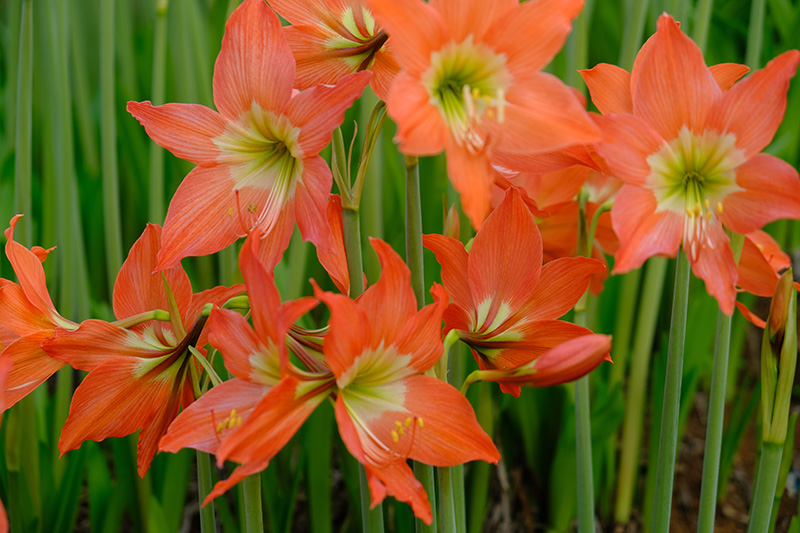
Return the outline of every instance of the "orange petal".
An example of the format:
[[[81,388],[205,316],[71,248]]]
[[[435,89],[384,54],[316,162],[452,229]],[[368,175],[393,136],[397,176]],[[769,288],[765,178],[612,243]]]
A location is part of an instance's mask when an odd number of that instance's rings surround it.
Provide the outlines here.
[[[665,141],[651,126],[634,115],[611,115],[609,116],[596,116],[595,120],[598,124],[604,137],[604,141],[596,145],[597,152],[602,156],[614,176],[633,185],[643,185],[652,171],[646,157],[657,152]]]
[[[551,386],[576,380],[592,371],[607,358],[611,348],[611,337],[604,335],[584,335],[564,343],[547,352],[534,362],[532,366],[534,373],[526,377],[521,376],[512,380],[528,386]]]
[[[244,464],[235,468],[229,477],[216,483],[213,489],[204,500],[202,505],[206,505],[214,499],[221,495],[244,479],[252,475],[262,471],[267,467],[270,461],[269,459],[264,459]]]
[[[346,373],[351,367],[356,358],[369,346],[371,333],[370,322],[365,312],[354,302],[346,296],[321,291],[315,284],[315,295],[329,307],[331,315],[330,322],[330,330],[325,338],[324,347],[324,353],[328,364],[334,375],[338,378]]]
[[[434,7],[420,0],[368,0],[367,5],[380,25],[384,28],[394,41],[393,51],[399,63],[411,76],[418,78],[429,67],[432,53],[440,49],[451,37],[444,18]]]
[[[440,112],[430,101],[430,96],[419,80],[410,76],[407,72],[401,71],[395,78],[387,99],[387,113],[397,124],[398,129],[395,139],[403,153],[417,155],[430,155],[440,153],[445,147],[449,134],[448,129]]]
[[[424,307],[408,320],[401,324],[403,326],[393,344],[399,355],[407,355],[411,357],[410,366],[420,372],[424,372],[431,368],[442,356],[444,348],[442,343],[441,328],[442,314],[448,303],[447,294],[440,285],[434,283],[432,291],[437,296],[437,301]]]
[[[234,190],[234,184],[227,166],[208,167],[197,167],[190,172],[179,186],[170,203],[164,226],[162,237],[162,247],[158,255],[158,269],[170,268],[179,264],[182,258],[192,255],[206,255],[217,252],[231,244],[244,232],[239,219]],[[251,187],[240,192],[240,204],[244,210],[251,203],[245,194]]]
[[[130,101],[127,105],[126,110],[139,121],[153,141],[170,151],[176,156],[202,166],[214,166],[219,155],[219,150],[213,139],[225,132],[225,120],[216,112],[202,105],[173,103],[153,107],[150,101],[140,102]]]
[[[487,34],[485,40],[494,50],[506,56],[508,68],[516,80],[527,79],[547,65],[562,47],[572,27],[572,21],[580,12],[583,6],[583,0],[541,0],[514,5],[512,9],[506,10],[501,17],[493,21],[492,28]],[[490,6],[495,2],[479,2]]]
[[[773,269],[769,262],[757,245],[751,240],[749,236],[745,236],[743,247],[737,268],[738,272],[738,279],[737,284],[743,290],[752,294],[764,297],[770,297],[773,293],[779,277],[777,271]]]
[[[44,382],[59,369],[65,366],[64,362],[52,358],[41,349],[41,344],[52,335],[52,331],[41,331],[18,339],[7,346],[0,353],[0,360],[10,360],[13,365],[4,388],[0,386],[0,391],[5,391],[5,410],[11,407]]]
[[[21,286],[6,279],[0,279],[0,324],[18,336],[23,336],[44,330],[54,330],[55,326],[48,315],[44,313],[29,300]]]
[[[581,297],[588,287],[591,276],[606,270],[605,265],[598,260],[582,257],[564,257],[548,262],[542,267],[541,274],[532,292],[528,293],[528,300],[513,316],[518,320],[532,321],[556,319],[570,311]]]
[[[750,70],[748,66],[735,63],[723,63],[710,66],[709,69],[720,87],[721,91],[726,91],[738,80]]]
[[[680,29],[678,23],[665,13],[658,19],[658,30],[649,42],[650,46],[640,53],[632,73],[632,89],[634,113],[646,121],[665,139],[674,139],[684,125],[696,133],[703,132],[706,117],[712,105],[721,95],[722,91],[705,63],[701,51]]]
[[[491,210],[490,197],[494,174],[487,152],[474,153],[450,140],[447,149],[447,169],[451,182],[461,197],[462,209],[469,218],[474,228],[479,228]]]
[[[590,69],[579,71],[587,86],[591,95],[592,101],[602,114],[617,113],[633,113],[633,107],[631,91],[631,74],[625,70],[612,64],[601,63]]]
[[[372,336],[369,346],[374,348],[383,343],[388,345],[393,343],[407,321],[411,319],[417,309],[417,304],[411,284],[410,272],[405,263],[393,249],[384,241],[374,238],[370,238],[370,242],[378,256],[382,269],[380,279],[365,291],[358,300],[358,306],[370,320]]]
[[[235,427],[247,420],[256,405],[271,387],[235,378],[214,387],[184,410],[176,417],[159,443],[159,450],[174,453],[183,448],[192,448],[214,454],[223,439],[230,433],[230,424]],[[229,414],[235,410],[238,419],[229,420]],[[225,425],[220,432],[220,424]]]
[[[766,328],[766,321],[762,319],[750,311],[743,303],[737,301],[734,303],[744,317],[746,319],[754,325],[762,329]]]
[[[341,199],[339,195],[332,194],[329,198],[327,208],[328,234],[325,245],[316,245],[317,256],[320,263],[329,275],[342,294],[349,294],[350,282],[343,237],[343,219]]]
[[[454,304],[465,310],[472,310],[475,305],[472,298],[468,277],[468,255],[462,243],[455,239],[436,234],[423,235],[423,245],[434,253],[441,267],[441,278]]]
[[[454,42],[460,42],[472,35],[475,41],[481,41],[486,33],[492,29],[498,19],[510,10],[519,6],[517,0],[497,0],[489,2],[481,0],[463,0],[456,2],[445,0],[431,0],[430,5],[439,12],[446,23]]]
[[[492,131],[498,140],[495,150],[527,154],[552,151],[579,143],[591,143],[600,140],[598,129],[570,88],[553,75],[545,73],[536,73],[523,83],[516,83],[510,88],[506,97],[507,106],[503,123],[490,123],[495,127]]]
[[[614,273],[626,272],[641,266],[646,259],[658,255],[675,256],[682,240],[684,219],[685,214],[680,214],[667,210],[656,212],[657,204],[652,190],[626,185],[620,189],[611,211],[613,227],[619,238],[620,244],[615,256]]]
[[[127,318],[137,314],[159,309],[165,310],[169,309],[161,272],[154,272],[157,264],[157,255],[161,247],[161,226],[148,224],[142,234],[133,245],[117,276],[113,296],[113,307],[115,316],[119,319]],[[181,317],[185,318],[192,296],[192,288],[188,277],[182,267],[178,266],[164,270],[163,274],[175,298]],[[140,326],[136,331],[142,331]]]
[[[377,97],[383,101],[387,100],[392,84],[397,76],[401,71],[401,67],[395,58],[393,53],[392,40],[391,37],[376,54],[374,62],[371,68],[373,75],[371,82],[371,86]]]
[[[310,241],[316,245],[326,245],[328,231],[327,226],[327,201],[331,191],[332,181],[332,176],[326,162],[320,156],[314,156],[303,160],[303,169],[302,180],[296,184],[295,197],[295,211],[298,228],[305,241]]]
[[[413,434],[413,446],[410,457],[423,463],[438,466],[453,466],[475,460],[482,460],[496,464],[500,458],[500,454],[490,438],[478,424],[474,411],[466,398],[453,387],[433,377],[420,375],[405,378],[406,394],[404,405],[411,415],[423,421],[422,427],[417,427]]]
[[[767,223],[783,218],[800,219],[800,180],[796,169],[781,159],[768,154],[757,154],[736,169],[736,184],[744,190],[735,192],[725,197],[722,202],[723,209],[719,216],[725,226],[737,233],[746,234],[761,228]]]
[[[707,292],[718,300],[720,308],[725,314],[729,315],[733,314],[734,302],[736,297],[735,286],[738,276],[736,265],[729,244],[729,239],[721,224],[713,218],[707,226],[706,240],[712,243],[700,248],[697,260],[692,263],[692,269],[695,275],[705,281]]]
[[[798,50],[790,50],[770,61],[765,68],[755,72],[729,89],[719,101],[715,104],[707,121],[706,128],[725,133],[736,133],[736,146],[745,150],[746,157],[750,157],[764,149],[771,141],[783,118],[786,108],[789,79],[794,76],[800,57]]]
[[[313,24],[294,24],[290,26],[284,27],[284,33],[297,63],[297,72],[294,84],[297,89],[304,90],[321,84],[332,85],[345,75],[356,72],[351,62],[347,61],[348,57],[340,57],[332,56],[328,47],[331,41],[339,35],[323,24],[315,23]]]
[[[319,380],[319,386],[307,388],[306,383],[300,390],[301,382],[287,375],[261,399],[245,422],[224,440],[217,452],[217,460],[220,465],[227,459],[245,463],[270,459],[288,442],[314,410],[330,393],[331,380]]]
[[[214,308],[211,313],[208,324],[209,331],[209,341],[224,357],[226,369],[235,376],[248,381],[259,382],[266,385],[273,385],[278,382],[280,369],[280,358],[277,350],[270,349],[263,345],[260,339],[250,325],[240,314],[234,311]],[[253,366],[252,358],[256,359],[263,367],[274,369],[274,373],[268,373],[264,371],[257,372]]]
[[[478,308],[488,300],[495,312],[502,303],[506,303],[512,312],[525,303],[533,291],[541,272],[542,256],[541,237],[533,217],[516,190],[512,188],[507,191],[504,200],[487,219],[483,227],[477,234],[473,242],[469,258],[468,273],[473,300]]]
[[[291,99],[285,112],[293,126],[300,128],[299,142],[306,157],[317,154],[330,142],[332,131],[341,124],[344,118],[344,112],[361,94],[371,78],[371,72],[363,71],[343,76],[333,87],[321,85],[304,90]]]
[[[290,98],[295,74],[295,62],[284,36],[278,18],[263,0],[245,0],[234,12],[227,22],[220,52],[215,65],[213,80],[214,102],[219,112],[229,120],[235,120],[241,113],[250,109],[254,100],[264,109],[280,113]]]

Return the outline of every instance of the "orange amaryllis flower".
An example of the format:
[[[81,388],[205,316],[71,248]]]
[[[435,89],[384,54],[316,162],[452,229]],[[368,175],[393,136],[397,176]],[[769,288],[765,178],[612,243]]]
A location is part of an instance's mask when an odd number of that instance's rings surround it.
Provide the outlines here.
[[[373,71],[371,84],[378,97],[385,100],[392,81],[400,68],[391,51],[391,42],[386,33],[374,19],[364,0],[269,0],[269,4],[292,25],[284,28],[285,36],[297,63],[295,88],[304,89],[321,84],[334,84],[345,75],[364,70]]]
[[[551,362],[540,369],[538,359],[552,349],[569,340],[593,334],[590,330],[568,322],[556,320],[570,310],[586,290],[591,276],[606,269],[599,261],[582,257],[556,259],[542,266],[542,241],[534,219],[517,190],[512,188],[508,190],[503,201],[488,218],[475,237],[469,254],[460,241],[439,235],[424,235],[424,246],[433,251],[442,267],[442,280],[453,300],[444,315],[446,331],[456,330],[460,338],[469,345],[480,369],[509,371],[509,376],[513,376],[513,370],[531,364],[534,372],[526,372],[525,385],[551,384],[581,377],[569,370],[580,367],[584,374],[600,364],[607,352],[598,353],[595,344],[580,345],[584,349],[569,354],[566,367]],[[518,397],[520,391],[519,379],[500,380],[501,389]]]
[[[440,325],[447,297],[441,286],[433,285],[434,302],[418,311],[410,281],[410,272],[399,256],[383,241],[371,239],[383,268],[380,280],[355,301],[344,296],[316,290],[318,296],[331,310],[330,330],[323,344],[324,354],[334,375],[337,394],[335,413],[341,436],[348,449],[365,467],[373,505],[377,505],[387,494],[410,504],[417,517],[430,524],[432,519],[430,504],[423,487],[416,479],[407,463],[407,458],[436,466],[451,466],[474,460],[483,460],[495,463],[501,458],[495,446],[479,425],[470,404],[456,389],[440,380],[422,374],[431,368],[443,354]]]
[[[394,53],[403,69],[396,77],[387,100],[388,112],[398,125],[397,139],[403,152],[416,155],[435,154],[445,150],[447,154],[448,174],[461,195],[463,207],[475,227],[479,227],[490,210],[489,198],[493,181],[492,160],[507,157],[517,158],[580,143],[590,143],[599,139],[596,128],[573,91],[555,77],[540,71],[561,48],[583,4],[583,0],[542,0],[519,4],[517,0],[436,0],[426,3],[421,0],[369,0],[368,5],[394,41]]]
[[[330,371],[314,372],[294,371],[298,378],[286,377],[289,370],[295,370],[287,355],[285,338],[291,326],[299,317],[317,304],[315,298],[304,298],[282,304],[272,275],[258,259],[259,235],[248,236],[240,255],[240,265],[251,304],[253,327],[237,312],[223,309],[213,309],[208,322],[209,340],[223,355],[227,369],[236,377],[214,387],[182,412],[174,421],[160,443],[160,450],[173,452],[189,447],[217,454],[221,444],[230,436],[237,435],[238,443],[245,443],[253,453],[226,479],[217,484],[207,500],[216,497],[245,477],[266,467],[269,461],[287,442],[321,401],[331,393],[333,379]],[[232,458],[239,460],[238,449],[232,444],[224,448]],[[277,413],[278,418],[270,418],[270,413]]]
[[[51,356],[89,373],[75,392],[59,442],[62,454],[78,447],[84,441],[131,434],[141,429],[138,450],[138,473],[144,476],[158,447],[158,442],[178,413],[180,406],[188,406],[195,398],[189,376],[193,362],[188,347],[206,345],[204,326],[206,319],[201,313],[204,304],[222,304],[243,290],[242,286],[217,287],[194,295],[187,275],[180,266],[154,272],[161,243],[161,227],[149,224],[132,248],[118,275],[113,292],[113,308],[118,321],[114,323],[87,319],[74,332],[59,328],[53,338],[44,343],[43,348]],[[169,322],[149,319],[153,311],[169,309]]]
[[[328,246],[320,229],[326,224],[325,208],[332,183],[331,171],[318,153],[328,144],[332,130],[342,122],[344,112],[361,93],[370,76],[366,71],[343,77],[335,86],[320,86],[292,95],[295,63],[276,16],[263,0],[245,0],[229,18],[214,73],[214,100],[219,113],[203,106],[188,104],[170,104],[154,107],[148,102],[129,102],[127,109],[142,123],[152,139],[178,156],[197,164],[178,188],[170,204],[164,226],[164,241],[158,264],[159,269],[175,266],[185,256],[215,253],[256,227],[265,235],[270,251],[264,255],[275,265],[287,247],[296,220],[303,237],[320,246]]]
[[[739,65],[720,65],[710,70],[696,45],[680,31],[678,23],[665,13],[658,21],[658,31],[641,49],[630,75],[620,68],[604,65],[583,73],[595,102],[604,114],[596,118],[607,140],[595,146],[614,174],[625,182],[612,207],[612,222],[621,244],[616,256],[615,272],[624,272],[640,266],[648,258],[655,255],[675,255],[682,244],[696,275],[704,280],[709,293],[715,297],[724,313],[733,313],[737,270],[724,228],[740,234],[751,233],[774,219],[800,217],[800,183],[796,169],[774,156],[759,153],[770,142],[785,112],[788,80],[794,75],[800,56],[796,49],[782,54],[743,81],[733,84],[747,69]]]
[[[41,348],[42,343],[54,335],[56,328],[75,329],[77,325],[61,316],[55,309],[46,286],[45,273],[42,264],[49,251],[37,246],[30,250],[13,239],[15,226],[22,215],[16,215],[11,220],[9,228],[5,230],[6,243],[5,251],[20,284],[0,278],[0,321],[3,331],[0,337],[4,339],[0,356],[14,361],[14,369],[8,377],[5,404],[8,409],[64,366],[63,362],[48,356]]]

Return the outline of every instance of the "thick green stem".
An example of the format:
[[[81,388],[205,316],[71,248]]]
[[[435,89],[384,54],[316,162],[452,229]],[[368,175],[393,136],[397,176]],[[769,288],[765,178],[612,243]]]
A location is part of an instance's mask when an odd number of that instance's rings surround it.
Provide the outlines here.
[[[627,523],[630,519],[639,461],[643,421],[643,410],[646,403],[646,386],[652,351],[652,347],[662,296],[667,264],[667,259],[655,257],[649,260],[647,264],[636,330],[631,353],[631,370],[628,382],[629,386],[626,401],[626,407],[623,428],[615,514],[615,520],[620,523]]]
[[[678,255],[670,330],[666,378],[655,490],[655,497],[652,532],[657,533],[667,533],[669,528],[678,432],[681,385],[683,366],[690,272],[691,268],[686,254],[681,250]]]
[[[202,533],[212,533],[216,531],[216,525],[214,505],[213,501],[206,506],[202,506],[203,502],[206,497],[212,490],[212,476],[211,459],[209,454],[198,450],[196,452],[197,468],[198,490],[198,497],[200,505],[200,524]]]
[[[152,82],[150,98],[153,103],[159,105],[163,103],[165,97],[166,51],[168,0],[157,0],[156,5],[156,16],[154,33]],[[153,222],[161,222],[164,217],[164,149],[151,140],[150,147],[149,174],[149,195],[148,199],[149,207],[149,220]]]
[[[576,435],[577,471],[577,489],[578,529],[579,533],[594,532],[594,492],[592,458],[589,375],[586,375],[575,382]]]
[[[641,44],[643,32],[649,5],[649,0],[632,0],[632,9],[628,12],[630,17],[626,17],[625,26],[623,33],[622,48],[620,56],[619,65],[625,69],[630,70]]]
[[[254,474],[242,480],[245,510],[245,531],[248,533],[261,533],[264,531],[263,510],[261,492],[261,478],[260,474]]]
[[[22,3],[20,23],[19,54],[17,88],[15,139],[14,148],[15,152],[14,185],[14,212],[28,215],[20,219],[15,232],[15,240],[27,246],[31,246],[32,238],[32,111],[33,79],[33,9],[31,1],[27,0]]]
[[[418,308],[425,304],[422,236],[421,202],[419,179],[419,162],[417,156],[407,156],[405,158],[406,198],[406,225],[405,229],[406,245],[406,261],[411,273],[411,283],[417,300]],[[433,518],[430,526],[418,519],[416,521],[416,531],[421,532],[438,532],[435,490],[435,476],[433,467],[414,461],[414,471],[417,477],[422,484],[430,500]],[[454,505],[450,501],[447,505]]]
[[[751,507],[750,518],[748,533],[766,533],[769,529],[770,519],[783,450],[783,445],[771,442],[763,442],[754,496]]]
[[[699,510],[698,525],[697,531],[713,533],[716,510],[716,499],[719,476],[724,419],[725,404],[732,320],[732,315],[727,315],[720,310],[718,316],[714,361],[709,401],[708,415]],[[737,262],[740,255],[744,240],[744,236],[734,233],[731,237],[731,247]]]
[[[693,32],[693,39],[702,52],[705,53],[711,16],[713,5],[713,0],[698,0],[695,10],[695,18]]]
[[[751,6],[750,19],[746,52],[746,64],[752,71],[759,67],[763,40],[764,20],[765,14],[766,0],[753,0]]]
[[[454,488],[452,474],[453,467],[440,467],[437,469],[438,473],[440,504],[440,518],[442,526],[442,533],[458,533],[455,507]]]
[[[103,193],[107,282],[109,286],[109,292],[113,291],[114,282],[122,264],[122,237],[120,217],[118,172],[117,161],[116,111],[114,102],[115,90],[114,78],[116,74],[114,66],[115,34],[115,1],[101,2],[100,55],[101,117],[101,140]]]
[[[639,286],[641,280],[642,268],[623,274],[614,330],[612,351],[614,364],[611,369],[609,385],[614,385],[623,381],[629,358],[630,343]]]

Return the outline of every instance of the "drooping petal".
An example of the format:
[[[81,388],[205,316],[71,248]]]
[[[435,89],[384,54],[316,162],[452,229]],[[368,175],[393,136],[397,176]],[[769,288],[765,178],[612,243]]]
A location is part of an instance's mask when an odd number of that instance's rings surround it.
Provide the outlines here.
[[[176,156],[202,166],[212,166],[216,164],[220,152],[213,139],[225,132],[225,120],[216,112],[202,105],[192,104],[171,103],[157,106],[153,106],[150,101],[138,102],[130,101],[125,109],[143,125],[148,135],[154,142],[167,149]]]
[[[722,201],[723,210],[719,215],[724,225],[736,233],[746,234],[761,228],[767,223],[783,218],[800,219],[800,180],[796,169],[781,159],[768,154],[757,154],[736,169],[736,184],[743,189],[728,195]]]
[[[338,378],[348,372],[357,357],[369,346],[371,335],[371,329],[369,320],[365,312],[353,301],[346,296],[321,291],[315,285],[315,295],[329,307],[331,312],[330,325],[330,330],[324,340],[324,351],[327,362],[334,375]]]
[[[192,255],[207,255],[218,251],[228,246],[244,233],[238,214],[234,189],[234,184],[227,166],[218,166],[209,168],[197,167],[190,172],[179,186],[170,203],[162,235],[162,248],[158,255],[158,269],[175,267],[182,258]],[[245,209],[250,203],[247,198],[240,198],[240,203]]]
[[[744,318],[757,327],[764,329],[766,326],[766,321],[762,319],[749,310],[742,302],[736,301],[735,304],[738,309],[742,314]]]
[[[245,463],[270,459],[288,442],[314,410],[331,392],[332,379],[309,382],[301,382],[290,376],[286,376],[265,395],[254,408],[247,421],[233,431],[223,442],[217,452],[217,460],[220,465],[227,459]]]
[[[448,303],[447,293],[442,286],[435,283],[430,291],[434,296],[435,302],[424,307],[403,324],[393,344],[399,355],[410,355],[411,359],[409,365],[419,372],[424,372],[431,368],[442,356],[444,350],[441,337],[441,328],[442,314]]]
[[[399,62],[411,76],[418,78],[430,65],[430,57],[433,52],[439,50],[448,39],[449,35],[444,18],[434,7],[420,0],[370,0],[366,3],[378,22],[394,40],[395,44],[393,50]]]
[[[235,468],[228,478],[218,481],[203,502],[203,505],[206,505],[214,499],[221,495],[244,479],[266,469],[271,459],[263,459],[244,464]]]
[[[512,9],[507,9],[498,19],[492,21],[492,27],[487,34],[485,40],[492,48],[507,57],[509,70],[519,79],[525,79],[532,76],[549,63],[563,45],[572,27],[572,21],[580,12],[583,6],[583,0],[540,0],[514,5]],[[495,2],[478,2],[491,5]]]
[[[611,115],[609,116],[598,116],[594,118],[598,124],[604,137],[604,141],[595,145],[597,150],[607,163],[613,175],[627,183],[641,186],[652,171],[646,157],[657,152],[665,142],[663,138],[645,122],[633,115]]]
[[[737,285],[746,292],[764,297],[769,297],[773,294],[775,286],[779,278],[777,271],[773,268],[768,259],[759,247],[748,235],[744,240],[743,247],[737,268],[738,272],[738,278]]]
[[[343,76],[333,87],[320,85],[304,90],[291,99],[285,112],[293,126],[300,128],[299,142],[306,157],[318,154],[330,141],[333,130],[342,124],[345,110],[350,107],[355,100],[360,97],[371,77],[371,72],[363,71]]]
[[[497,126],[492,130],[499,140],[496,147],[496,151],[531,153],[552,151],[578,143],[587,144],[600,140],[598,129],[571,89],[553,75],[539,72],[531,75],[530,79],[523,83],[516,83],[510,87],[506,98],[505,121],[491,124]]]
[[[123,319],[142,313],[158,309],[169,310],[164,283],[164,277],[172,292],[182,318],[185,318],[192,296],[192,288],[188,277],[180,265],[154,273],[157,265],[157,255],[161,247],[161,227],[149,223],[142,234],[133,245],[117,276],[113,294],[113,308],[116,319]]]
[[[723,63],[710,66],[709,69],[723,92],[728,90],[731,86],[749,71],[749,67],[745,65],[734,63]]]
[[[331,191],[332,177],[330,170],[325,161],[320,156],[314,156],[304,160],[303,167],[302,180],[296,184],[295,199],[295,211],[298,227],[304,240],[312,242],[317,246],[326,244],[327,236],[327,201]]]
[[[343,237],[343,217],[341,200],[340,196],[331,194],[329,198],[327,208],[328,234],[325,240],[326,244],[316,246],[318,260],[342,294],[349,294],[350,282]]]
[[[376,54],[374,63],[372,67],[373,76],[371,82],[371,86],[377,97],[383,101],[387,100],[393,82],[401,71],[401,67],[395,58],[393,52],[393,42],[391,37]]]
[[[55,326],[48,315],[44,313],[29,300],[21,286],[8,280],[0,278],[0,324],[18,336],[23,336],[43,330],[53,330]]]
[[[109,359],[89,373],[73,395],[68,418],[63,428],[59,442],[59,449],[62,454],[78,447],[86,440],[101,441],[108,437],[125,436],[145,427],[160,411],[170,408],[175,402],[171,400],[177,369],[172,367],[161,371],[149,361],[133,357],[115,357]],[[143,464],[140,460],[139,468],[141,476]],[[152,455],[147,460],[148,465]]]
[[[5,401],[6,409],[11,407],[44,382],[59,369],[65,366],[64,362],[52,358],[41,349],[41,344],[52,335],[52,331],[44,330],[20,338],[4,347],[0,355],[0,359],[7,359],[13,362],[13,368],[8,376],[5,391]]]
[[[494,172],[490,164],[490,160],[486,151],[476,153],[454,142],[450,141],[447,148],[447,171],[453,185],[461,197],[462,209],[469,218],[474,228],[479,228],[491,210],[490,195]]]
[[[248,111],[255,100],[263,109],[281,112],[290,98],[295,74],[295,61],[283,34],[278,18],[263,0],[245,0],[234,12],[227,22],[220,53],[215,64],[213,80],[214,103],[221,114],[230,120],[235,120],[243,112]]]
[[[658,19],[658,32],[648,41],[652,44],[641,52],[632,72],[632,92],[634,113],[646,121],[665,139],[674,139],[684,125],[697,134],[703,131],[706,118],[714,101],[721,96],[722,91],[704,61],[701,50],[680,29],[678,23],[665,13]]]
[[[592,101],[602,114],[617,113],[633,113],[633,105],[631,91],[631,74],[625,70],[612,64],[600,63],[593,68],[579,71],[587,86],[591,95]]]
[[[223,439],[229,434],[230,430],[247,420],[255,406],[270,389],[269,386],[234,378],[214,387],[184,410],[174,420],[158,445],[161,451],[176,452],[183,448],[192,448],[210,453],[215,453]],[[236,412],[236,418],[229,417],[232,412]]]
[[[421,375],[408,377],[404,380],[406,391],[405,407],[418,419],[423,421],[422,426],[415,429],[413,434],[414,444],[410,454],[411,459],[435,466],[453,466],[475,460],[480,460],[495,463],[500,460],[500,455],[490,437],[486,434],[478,423],[474,411],[468,401],[456,389],[436,378]]]
[[[395,78],[387,99],[387,113],[399,125],[395,139],[403,153],[415,155],[430,155],[440,153],[445,147],[448,136],[448,128],[440,112],[430,101],[430,96],[418,79],[413,78],[406,71],[401,71]]]
[[[715,130],[722,133],[734,133],[736,137],[736,146],[745,150],[746,157],[750,157],[764,149],[771,141],[784,116],[786,107],[789,79],[794,76],[800,57],[798,50],[790,50],[770,61],[765,68],[751,74],[747,78],[731,87],[714,106],[706,123],[706,128]]]
[[[652,190],[625,185],[620,189],[611,211],[613,228],[619,238],[620,244],[615,256],[614,274],[640,267],[647,258],[657,255],[675,256],[680,245],[683,233],[684,215],[668,210],[658,211],[655,197]]]
[[[491,303],[491,309],[496,310],[504,302],[512,313],[526,302],[535,287],[541,273],[542,255],[541,237],[533,217],[515,189],[509,189],[503,201],[487,219],[481,230],[477,233],[471,248],[468,267],[468,273],[473,299],[479,309],[488,299]]]
[[[417,305],[411,284],[410,272],[405,263],[393,249],[384,241],[374,238],[370,238],[370,242],[378,256],[382,268],[380,279],[365,291],[358,300],[358,305],[370,319],[371,327],[371,336],[370,347],[376,347],[381,343],[392,344],[397,337],[399,333],[408,320],[416,313]]]
[[[738,276],[736,265],[729,244],[729,239],[722,226],[716,219],[712,219],[709,223],[706,230],[706,239],[709,243],[699,248],[697,260],[692,262],[692,269],[695,275],[705,281],[707,292],[718,300],[720,308],[725,314],[729,315],[733,314],[734,302],[736,297],[735,286]]]

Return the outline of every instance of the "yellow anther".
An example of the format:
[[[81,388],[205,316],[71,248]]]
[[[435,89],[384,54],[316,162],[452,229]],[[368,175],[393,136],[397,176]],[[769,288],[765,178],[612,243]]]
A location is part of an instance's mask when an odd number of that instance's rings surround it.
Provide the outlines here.
[[[686,210],[686,214],[691,217],[694,216],[694,213],[687,205]]]
[[[699,216],[702,210],[701,206],[702,205],[698,202],[695,207],[694,212],[695,216]]]
[[[231,216],[233,213],[233,209],[231,208],[229,208],[228,212],[228,216]]]
[[[719,214],[722,214],[723,210],[723,206],[721,202],[718,202],[716,207]]]
[[[396,420],[395,423],[396,426],[398,430],[402,428],[402,426],[401,422]]]
[[[709,199],[706,198],[704,203],[705,205],[706,210],[711,210],[710,203]]]
[[[225,428],[226,425],[225,422],[220,422],[217,426],[217,433],[221,433]]]
[[[228,421],[227,425],[229,429],[234,427],[236,423],[236,420],[233,418],[229,418]]]
[[[417,420],[418,425],[421,429],[423,426],[423,420],[420,416]]]
[[[396,443],[399,441],[399,436],[397,432],[398,431],[392,430],[391,433],[393,441]]]
[[[707,211],[705,214],[707,219],[710,220],[712,218],[713,214],[711,211]]]
[[[242,419],[239,415],[239,417],[237,417],[236,422],[237,426],[242,424]]]
[[[253,203],[252,203],[248,205],[248,210],[251,214],[255,214],[258,208],[257,204]]]
[[[411,417],[407,417],[407,418],[405,421],[405,427],[408,428],[412,423],[413,422]]]
[[[404,435],[405,430],[404,429],[402,426],[398,429],[398,431],[401,436]]]
[[[231,410],[229,417],[232,419],[236,418],[237,413],[235,408]]]

